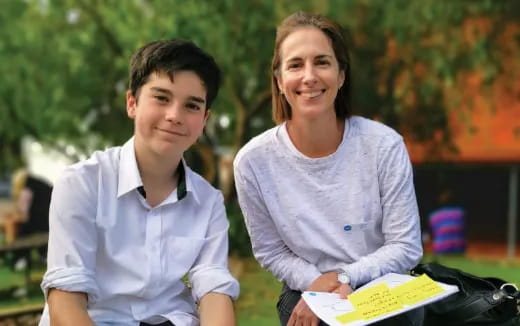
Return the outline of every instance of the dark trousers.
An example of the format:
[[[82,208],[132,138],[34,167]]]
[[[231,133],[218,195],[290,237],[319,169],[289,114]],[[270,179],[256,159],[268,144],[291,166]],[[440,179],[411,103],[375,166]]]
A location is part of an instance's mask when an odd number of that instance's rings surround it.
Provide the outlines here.
[[[295,306],[301,298],[301,292],[293,290],[284,285],[277,304],[277,309],[280,321],[282,326],[286,325]],[[424,317],[424,309],[421,307],[407,312],[381,321],[371,325],[384,326],[422,326]],[[320,320],[319,326],[327,326],[329,325]]]
[[[142,322],[140,322],[139,326],[175,326],[174,324],[169,321],[165,321],[167,322],[163,322],[159,324],[150,324]]]

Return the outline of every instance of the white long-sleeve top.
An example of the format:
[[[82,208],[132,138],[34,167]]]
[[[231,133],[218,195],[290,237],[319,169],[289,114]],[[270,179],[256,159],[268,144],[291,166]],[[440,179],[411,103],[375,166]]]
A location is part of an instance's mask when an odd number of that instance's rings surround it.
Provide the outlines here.
[[[254,254],[259,263],[292,289],[303,291],[322,273],[343,270],[350,274],[352,287],[356,287],[389,272],[403,273],[415,266],[422,257],[419,218],[413,182],[412,167],[402,137],[390,128],[380,123],[359,117],[352,117],[346,120],[343,140],[335,153],[323,158],[308,158],[298,151],[290,140],[285,123],[273,128],[254,138],[239,151],[234,162],[234,172],[239,201],[251,240]]]
[[[49,289],[54,288],[74,292],[88,293],[88,313],[96,325],[137,325],[142,321],[154,324],[169,320],[179,326],[198,326],[199,320],[195,303],[208,292],[224,293],[235,299],[239,292],[238,282],[232,277],[227,267],[229,225],[224,208],[222,194],[182,162],[179,186],[160,204],[151,208],[139,190],[143,186],[134,151],[133,137],[125,145],[94,153],[90,159],[68,167],[54,186],[50,210],[50,226],[48,256],[48,267],[42,282],[42,288],[46,297]],[[47,306],[40,321],[40,326],[50,325]],[[186,275],[192,286],[190,291],[182,279]]]

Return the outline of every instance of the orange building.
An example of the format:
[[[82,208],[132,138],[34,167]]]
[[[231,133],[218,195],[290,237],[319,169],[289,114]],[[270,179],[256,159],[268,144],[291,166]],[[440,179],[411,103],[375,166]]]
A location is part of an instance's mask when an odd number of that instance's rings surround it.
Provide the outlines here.
[[[451,82],[442,84],[442,102],[447,114],[447,122],[452,146],[440,145],[445,134],[440,130],[432,139],[425,142],[415,142],[407,129],[403,132],[415,170],[415,181],[423,228],[427,228],[428,213],[437,205],[438,194],[444,188],[449,187],[458,195],[458,201],[466,210],[466,230],[468,242],[474,241],[507,244],[509,259],[513,256],[519,243],[520,225],[518,219],[520,152],[520,45],[517,40],[520,35],[520,24],[513,22],[504,24],[496,17],[468,17],[461,26],[455,27],[452,32],[457,34],[463,47],[470,53],[485,42],[492,45],[487,48],[482,65],[457,74]],[[448,48],[450,40],[437,33],[425,40],[426,44]],[[432,77],[426,64],[416,63],[413,72],[419,80]],[[408,96],[409,102],[408,118],[413,120],[415,112],[421,110],[420,105],[414,104],[416,96]],[[493,58],[494,64],[484,61]],[[402,49],[396,53],[404,53]]]
[[[436,197],[441,187],[449,185],[458,195],[459,201],[467,211],[466,232],[469,243],[487,243],[500,244],[509,258],[519,254],[519,246],[520,225],[518,216],[520,155],[520,71],[515,78],[497,78],[492,87],[492,94],[480,94],[483,88],[481,76],[477,73],[462,79],[457,91],[462,92],[463,104],[449,113],[448,122],[455,151],[447,149],[435,152],[435,156],[431,155],[429,144],[415,142],[409,137],[405,137],[412,161],[415,167],[417,194],[423,220],[423,227],[427,227],[427,216],[436,203]]]
[[[498,78],[493,84],[491,96],[479,93],[484,88],[482,78],[478,73],[464,78],[461,85],[457,88],[457,92],[462,92],[463,104],[450,112],[448,121],[452,136],[452,141],[458,152],[445,151],[437,158],[445,162],[470,163],[487,163],[516,164],[520,163],[520,69],[516,80],[508,78]],[[427,162],[432,160],[424,145],[415,143],[410,138],[407,143],[413,163],[420,163]]]

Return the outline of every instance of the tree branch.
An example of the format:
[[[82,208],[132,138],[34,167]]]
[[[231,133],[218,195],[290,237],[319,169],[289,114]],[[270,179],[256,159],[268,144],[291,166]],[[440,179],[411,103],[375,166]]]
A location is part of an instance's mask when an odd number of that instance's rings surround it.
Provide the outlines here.
[[[80,6],[92,19],[100,30],[100,34],[104,37],[107,43],[112,50],[117,56],[121,56],[123,53],[122,47],[120,45],[115,36],[106,25],[103,19],[99,13],[91,4],[91,2],[81,0],[77,0]]]
[[[255,101],[253,102],[255,103],[252,109],[248,112],[247,117],[248,120],[255,116],[258,112],[264,108],[271,100],[271,91],[272,90],[268,89],[263,91],[257,96]]]

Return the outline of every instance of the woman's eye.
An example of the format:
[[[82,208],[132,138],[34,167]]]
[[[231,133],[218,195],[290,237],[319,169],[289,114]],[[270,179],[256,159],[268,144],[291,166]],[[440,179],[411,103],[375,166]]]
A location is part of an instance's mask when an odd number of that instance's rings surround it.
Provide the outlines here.
[[[296,69],[300,67],[300,64],[298,63],[290,63],[287,68],[290,70],[292,69]]]
[[[317,64],[321,66],[325,66],[329,65],[329,61],[325,60],[319,60],[318,59]]]

